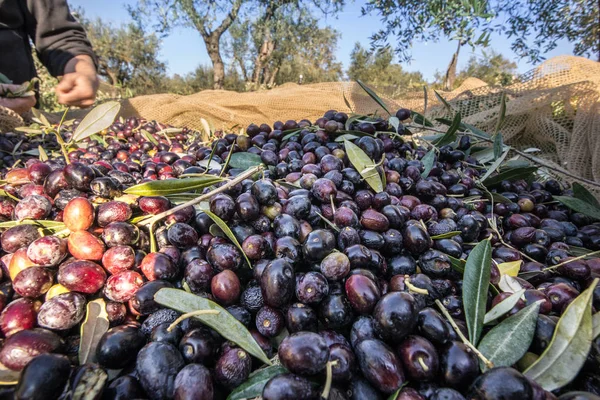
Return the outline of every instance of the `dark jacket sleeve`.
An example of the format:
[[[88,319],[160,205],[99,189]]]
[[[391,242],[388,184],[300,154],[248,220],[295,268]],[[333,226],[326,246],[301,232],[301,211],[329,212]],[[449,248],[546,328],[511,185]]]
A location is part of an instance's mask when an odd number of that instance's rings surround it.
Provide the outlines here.
[[[63,75],[65,66],[69,60],[78,55],[90,55],[97,67],[97,60],[91,45],[81,24],[71,15],[66,0],[26,0],[27,5],[26,26],[28,34],[32,39],[39,57],[50,73],[55,77]]]

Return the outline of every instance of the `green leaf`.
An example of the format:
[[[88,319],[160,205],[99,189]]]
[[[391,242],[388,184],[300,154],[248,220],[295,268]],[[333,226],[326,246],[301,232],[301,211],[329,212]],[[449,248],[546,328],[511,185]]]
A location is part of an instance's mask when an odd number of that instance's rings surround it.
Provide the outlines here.
[[[518,302],[521,297],[524,293],[526,289],[521,289],[500,302],[488,312],[485,314],[484,321],[484,325],[488,324],[496,320],[510,311]]]
[[[398,397],[403,389],[408,383],[408,381],[405,381],[400,387],[387,398],[387,400],[397,400],[398,398]]]
[[[421,162],[422,162],[424,166],[424,170],[421,174],[422,179],[423,178],[427,178],[429,174],[433,168],[435,161],[435,157],[436,155],[434,147],[422,158]]]
[[[427,127],[434,127],[433,123],[429,120],[423,115],[415,111],[411,111],[411,118],[415,124],[422,125],[423,125]]]
[[[153,144],[153,145],[158,146],[159,144],[158,140],[154,138],[154,137],[151,133],[144,129],[141,129],[140,131],[141,133],[146,139],[147,140]]]
[[[524,308],[514,315],[506,319],[490,330],[486,336],[481,341],[477,349],[493,363],[494,367],[509,367],[516,363],[527,351],[530,346],[534,336],[541,300]],[[485,368],[485,364],[481,363],[483,371]]]
[[[552,340],[546,349],[541,355],[524,373],[528,378],[532,379],[547,391],[553,391],[566,385],[574,379],[585,362],[591,346],[593,330],[592,319],[592,303],[593,291],[599,279],[595,279],[591,285],[574,300],[566,308],[556,326]]]
[[[357,79],[357,82],[361,87],[374,101],[378,103],[381,108],[386,111],[388,115],[392,115],[385,104],[374,91],[365,85],[364,83]]]
[[[499,132],[495,135],[494,140],[493,146],[494,152],[494,157],[497,159],[502,155],[504,146],[502,134]]]
[[[496,160],[493,164],[489,166],[486,172],[482,178],[480,179],[484,181],[493,173],[499,168],[501,164],[507,156],[509,152],[508,150],[502,154]],[[494,151],[495,153],[495,149],[494,147]]]
[[[597,338],[600,334],[600,312],[598,312],[593,315],[593,330],[592,339],[593,339]]]
[[[44,228],[54,230],[61,230],[66,229],[65,223],[49,220],[23,220],[21,221],[10,221],[0,222],[0,228],[10,228],[19,225],[24,224],[28,224],[37,225]]]
[[[444,106],[447,110],[450,115],[452,112],[452,108],[448,102],[435,90],[434,89],[434,93],[437,98]]]
[[[0,73],[0,83],[5,84],[9,84],[13,83],[7,76],[2,73]]]
[[[256,154],[245,152],[239,152],[237,153],[233,153],[230,160],[229,164],[231,168],[241,169],[245,170],[262,164],[262,161],[260,156]]]
[[[32,108],[31,111],[33,115],[36,119],[40,121],[41,124],[47,127],[51,127],[52,126],[46,117],[41,111],[36,108]]]
[[[373,190],[377,193],[383,192],[383,182],[375,167],[375,162],[369,158],[365,152],[359,147],[353,143],[345,139],[344,144],[349,159],[354,167],[361,175]]]
[[[487,138],[490,138],[490,135],[486,132],[472,125],[467,123],[463,123],[464,128],[465,127],[473,133],[480,136]]]
[[[506,111],[506,94],[503,92],[501,96],[500,105],[499,115],[495,130],[495,134],[497,135],[500,131],[502,124],[504,123]]]
[[[0,369],[0,386],[9,386],[16,385],[18,382],[20,377],[21,371],[15,371],[8,369],[5,368],[7,367],[1,366],[4,367]]]
[[[346,133],[336,137],[334,140],[336,142],[344,142],[345,140],[349,140],[349,141],[358,139],[362,137],[358,135],[349,133]]]
[[[96,356],[96,349],[102,336],[109,328],[108,315],[106,311],[106,305],[104,299],[97,299],[92,301],[88,302],[87,307],[86,317],[80,328],[80,343],[78,356],[80,365],[95,362]]]
[[[244,257],[249,267],[252,268],[250,261],[246,255],[237,239],[227,224],[219,217],[206,208],[202,208],[202,212],[208,215],[211,219],[221,230],[234,245],[239,249],[241,253]]]
[[[456,113],[452,123],[445,134],[438,140],[433,143],[438,147],[440,147],[451,143],[456,140],[456,133],[460,127],[461,117],[460,113]]]
[[[41,145],[39,147],[38,145],[39,159],[40,161],[44,162],[48,160],[49,159],[47,154],[46,152]]]
[[[187,313],[199,310],[215,310],[219,312],[218,314],[211,314],[197,315],[193,317],[216,331],[226,339],[232,341],[242,348],[268,365],[273,365],[269,359],[244,325],[235,318],[226,310],[213,301],[188,293],[183,290],[168,288],[162,288],[154,296],[154,300],[161,305],[175,310],[181,313]]]
[[[573,194],[574,192],[574,197],[583,201],[599,209],[600,209],[600,202],[595,198],[593,194],[588,191],[585,187],[575,181],[572,186]]]
[[[436,240],[452,238],[453,237],[460,234],[462,232],[458,231],[452,231],[443,234],[431,236],[431,239]]]
[[[203,176],[181,179],[176,179],[158,180],[147,182],[132,186],[124,190],[124,193],[142,196],[155,196],[182,193],[207,187],[223,181],[225,179],[211,175],[205,175]]]
[[[589,249],[575,246],[567,246],[569,247],[568,251],[570,255],[575,257],[584,256],[588,254],[594,253],[594,251],[590,250]],[[585,257],[588,258],[593,258],[593,256],[589,257]]]
[[[389,118],[388,121],[391,126],[394,127],[396,133],[401,133],[399,132],[400,120],[396,117],[395,116]]]
[[[247,380],[232,391],[227,398],[227,400],[235,400],[250,399],[261,396],[264,387],[269,380],[273,377],[288,372],[282,365],[273,365],[266,368],[258,370],[251,374]]]
[[[288,140],[292,137],[298,135],[301,131],[301,129],[293,129],[282,138],[282,142]]]
[[[568,196],[553,196],[553,199],[558,201],[574,211],[579,212],[588,216],[596,219],[600,219],[600,209],[580,199]]]
[[[466,322],[471,343],[476,346],[479,340],[483,326],[490,280],[491,260],[491,246],[489,240],[483,240],[474,247],[467,258],[463,278],[463,302]]]
[[[491,196],[491,200],[495,201],[493,202],[495,203],[499,203],[510,204],[513,202],[499,193],[492,192],[488,192],[489,194],[485,193],[488,198]]]
[[[78,142],[111,126],[115,119],[120,109],[120,104],[115,101],[110,101],[105,103],[104,103],[97,106],[88,113],[77,127],[73,134],[73,141]]]
[[[465,270],[465,262],[464,260],[455,258],[451,256],[447,255],[450,260],[452,268],[461,274],[463,274]]]
[[[520,179],[524,179],[529,177],[538,170],[538,167],[520,167],[518,168],[513,168],[505,170],[501,172],[496,175],[489,177],[482,182],[486,188],[490,188],[495,186],[499,184],[504,180],[509,180],[511,181]]]

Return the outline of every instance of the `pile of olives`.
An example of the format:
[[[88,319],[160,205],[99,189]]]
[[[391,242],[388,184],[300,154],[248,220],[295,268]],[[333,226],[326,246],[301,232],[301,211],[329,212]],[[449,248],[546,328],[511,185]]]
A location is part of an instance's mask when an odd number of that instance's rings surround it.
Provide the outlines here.
[[[541,308],[528,356],[540,356],[551,342],[558,320],[568,305],[600,275],[600,257],[574,258],[573,248],[600,251],[600,222],[554,201],[553,196],[574,194],[557,181],[503,181],[491,190],[508,201],[491,203],[478,182],[485,170],[470,153],[470,137],[462,136],[456,145],[441,146],[429,174],[423,178],[425,147],[401,139],[386,119],[373,117],[349,123],[347,114],[330,110],[314,123],[306,120],[249,126],[243,135],[220,133],[207,145],[184,129],[170,137],[158,133],[166,126],[134,117],[115,123],[96,140],[87,138],[79,148],[52,160],[22,159],[20,164],[4,170],[0,212],[1,245],[0,322],[0,375],[17,371],[17,381],[3,383],[0,399],[225,399],[266,367],[239,344],[228,341],[221,334],[193,317],[179,321],[180,313],[156,303],[154,296],[161,288],[179,288],[216,302],[240,322],[267,356],[280,366],[277,373],[260,383],[258,394],[265,400],[305,400],[327,398],[337,400],[600,399],[600,339],[594,340],[585,365],[570,385],[550,393],[522,374],[522,365],[492,368],[482,373],[481,361],[435,304],[439,300],[461,332],[468,336],[462,299],[462,277],[452,260],[466,259],[476,243],[489,239],[494,251],[490,282],[497,286],[502,276],[498,264],[521,260],[520,273],[531,273],[529,280],[514,278],[525,294],[501,320],[538,301]],[[168,215],[152,227],[136,223],[140,216],[166,213],[182,200],[168,195],[131,196],[122,191],[143,182],[177,179],[203,174],[235,177],[245,171],[226,165],[234,152],[260,156],[263,172],[211,196],[206,207],[225,223],[237,241],[230,240],[206,213],[190,205]],[[98,339],[90,362],[80,364],[81,331],[90,301],[103,298],[110,328]],[[374,163],[385,187],[377,194],[348,158],[343,141],[336,140],[342,132],[354,131],[353,141]],[[513,293],[508,290],[488,294],[487,311]],[[65,228],[49,235],[43,221],[62,223]],[[600,309],[599,286],[593,291],[593,310]],[[401,122],[410,118],[410,111],[401,108],[396,115]],[[60,132],[67,141],[78,122]],[[4,166],[14,164],[4,156]],[[201,190],[210,195],[212,187]]]

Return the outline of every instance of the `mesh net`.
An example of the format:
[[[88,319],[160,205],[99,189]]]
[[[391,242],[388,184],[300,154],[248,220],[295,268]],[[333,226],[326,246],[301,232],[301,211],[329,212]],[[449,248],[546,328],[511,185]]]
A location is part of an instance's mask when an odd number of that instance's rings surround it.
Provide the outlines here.
[[[561,180],[569,182],[577,180],[600,198],[600,154],[600,63],[574,56],[560,56],[547,61],[525,74],[509,87],[492,87],[475,78],[469,78],[458,88],[450,92],[439,92],[450,105],[450,111],[442,104],[430,89],[427,94],[427,117],[431,120],[440,117],[451,118],[456,111],[461,112],[462,120],[488,132],[494,130],[498,116],[502,93],[506,93],[507,103],[506,118],[501,130],[505,142],[521,150],[533,148],[540,149],[535,155],[542,158],[547,166],[555,168],[552,173]],[[350,82],[337,82],[306,85],[288,83],[268,91],[242,93],[210,90],[186,96],[163,94],[135,97],[122,102],[121,116],[135,116],[203,131],[203,118],[217,129],[230,129],[236,126],[245,127],[251,123],[306,119],[314,120],[330,109],[352,113],[367,114],[377,112],[380,116],[384,113],[357,83]],[[424,91],[407,93],[397,100],[382,96],[391,111],[404,107],[423,113],[425,102]],[[559,169],[567,170],[565,175]]]
[[[450,105],[450,112],[429,89],[427,96],[427,117],[432,120],[438,117],[451,117],[457,111],[461,113],[462,120],[488,132],[493,131],[498,117],[502,93],[506,93],[507,105],[506,116],[502,131],[505,142],[519,149],[540,149],[535,155],[544,159],[547,166],[565,169],[570,173],[566,175],[557,170],[553,171],[558,178],[569,181],[577,179],[596,195],[600,195],[600,175],[600,63],[583,58],[570,56],[560,56],[547,61],[523,75],[509,87],[492,87],[475,78],[469,78],[458,88],[451,92],[439,92]],[[330,109],[365,114],[377,112],[382,116],[383,110],[354,82],[336,82],[306,85],[286,84],[268,91],[244,93],[210,90],[186,96],[166,94],[137,97],[125,101],[122,110],[124,116],[136,115],[176,125],[202,130],[202,117],[217,128],[226,129],[238,125],[244,127],[251,123],[306,119],[314,120]],[[404,107],[423,113],[426,95],[421,91],[403,95],[400,100],[382,97],[391,110]]]

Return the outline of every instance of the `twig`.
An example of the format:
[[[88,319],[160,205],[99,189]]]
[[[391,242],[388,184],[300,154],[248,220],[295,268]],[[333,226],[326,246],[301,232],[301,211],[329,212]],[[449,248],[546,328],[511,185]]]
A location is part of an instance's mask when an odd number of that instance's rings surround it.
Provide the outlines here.
[[[199,315],[205,315],[209,314],[214,315],[220,314],[218,310],[196,310],[198,311],[194,311],[187,313],[186,313],[177,318],[173,323],[171,323],[167,329],[167,332],[171,332],[177,325],[186,319]]]
[[[263,170],[263,166],[260,165],[249,169],[229,181],[225,184],[207,193],[173,208],[164,212],[158,214],[148,219],[139,222],[138,226],[146,226],[151,225],[181,210],[199,203],[208,199],[214,195],[227,190],[246,179]]]
[[[576,261],[583,259],[590,256],[595,255],[600,253],[600,250],[598,250],[573,258],[570,259],[550,267],[548,267],[542,270],[543,271],[552,271],[562,266],[570,263]]]
[[[464,335],[460,329],[456,324],[452,317],[447,310],[440,301],[436,298],[435,302],[438,307],[443,314],[445,316],[465,345],[470,349],[485,363],[486,367],[490,369],[494,367],[493,363],[486,358]]]

